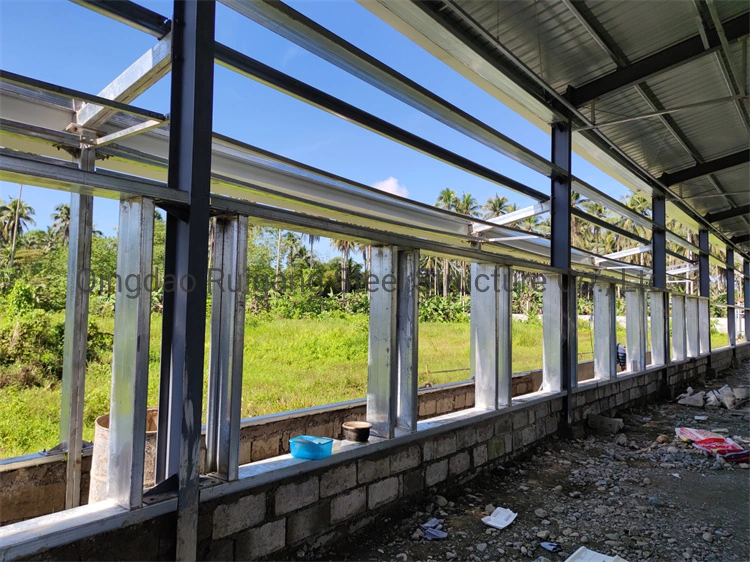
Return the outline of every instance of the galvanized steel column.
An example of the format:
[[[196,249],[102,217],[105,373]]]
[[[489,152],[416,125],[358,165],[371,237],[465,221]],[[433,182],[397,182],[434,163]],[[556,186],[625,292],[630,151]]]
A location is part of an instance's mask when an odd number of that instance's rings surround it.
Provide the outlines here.
[[[617,356],[616,347],[617,343],[616,326],[615,285],[610,283],[596,283],[593,292],[593,318],[594,340],[594,374],[596,380],[605,380],[615,377],[617,372]]]
[[[116,292],[110,421],[107,496],[128,509],[142,505],[144,481],[144,464],[148,385],[151,297],[151,278],[153,259],[154,205],[152,200],[140,197],[121,201],[118,234],[117,274],[121,280]]]
[[[680,361],[687,357],[686,331],[685,318],[685,296],[677,294],[672,294],[672,316],[671,320],[672,330],[672,348],[673,360]]]
[[[385,438],[394,438],[397,415],[398,373],[397,337],[397,286],[398,252],[396,247],[386,246],[372,246],[370,280],[369,285],[370,299],[368,361],[367,421],[372,424],[372,433]]]
[[[729,345],[734,347],[736,344],[736,327],[735,302],[735,276],[734,251],[731,247],[727,246],[726,251],[726,268],[725,273],[726,277],[727,297],[727,328]]]
[[[212,303],[207,405],[206,454],[205,470],[224,480],[236,480],[238,476],[242,378],[243,370],[244,335],[247,274],[248,218],[244,216],[216,218],[214,228],[213,268],[210,272],[209,280],[212,290]]]
[[[563,382],[564,358],[563,349],[566,345],[563,323],[563,302],[562,275],[545,275],[545,280],[543,296],[543,375],[542,390],[547,391],[558,391],[564,389]]]
[[[700,298],[698,301],[698,309],[699,353],[702,355],[710,353],[711,349],[710,328],[710,303],[708,298]]]
[[[698,298],[694,297],[685,297],[685,316],[686,338],[686,348],[687,356],[692,358],[700,356],[699,324],[698,309]]]
[[[644,370],[646,365],[645,358],[647,349],[646,344],[647,322],[646,318],[645,291],[641,288],[627,288],[625,292],[626,300],[626,333],[627,369],[632,372],[636,372]]]
[[[670,361],[668,356],[669,342],[668,305],[669,294],[665,291],[650,291],[650,298],[651,328],[651,365],[665,365]]]
[[[80,506],[81,466],[84,396],[87,346],[91,256],[93,204],[93,196],[72,193],[70,203],[70,215],[64,341],[60,433],[60,441],[67,453],[65,507],[69,508]],[[82,146],[78,167],[89,172],[95,169],[95,149]]]
[[[397,362],[397,405],[396,424],[398,428],[410,432],[417,431],[418,409],[418,356],[419,286],[420,250],[398,250],[396,332]]]
[[[159,432],[157,464],[157,480],[176,476],[178,486],[176,559],[181,560],[196,560],[203,377],[206,310],[206,293],[210,190],[214,60],[215,0],[176,0],[174,4],[173,32],[173,58],[171,78],[171,111],[168,183],[170,187],[189,193],[190,201],[188,208],[168,216],[165,264],[165,274],[175,275],[174,289],[164,299]]]

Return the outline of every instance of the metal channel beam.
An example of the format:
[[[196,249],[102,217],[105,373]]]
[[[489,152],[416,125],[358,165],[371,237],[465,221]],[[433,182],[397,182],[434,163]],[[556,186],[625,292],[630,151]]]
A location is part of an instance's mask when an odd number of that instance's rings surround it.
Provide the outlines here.
[[[417,431],[418,409],[418,356],[419,286],[420,252],[416,250],[399,250],[397,258],[397,283],[396,338],[397,360],[397,398],[396,427],[407,432]]]
[[[499,226],[508,224],[531,217],[550,212],[551,206],[550,201],[545,202],[504,214],[500,216],[487,219],[487,222],[492,223]],[[492,229],[490,225],[478,223],[472,224],[472,233],[480,233]]]
[[[199,495],[199,479],[206,303],[207,256],[210,203],[212,113],[213,109],[215,6],[214,0],[188,1],[176,0],[174,4],[173,51],[169,156],[169,187],[189,194],[190,204],[186,221],[168,214],[165,260],[165,274],[173,274],[179,281],[169,296],[165,293],[163,319],[157,455],[157,480],[177,475],[178,488],[176,560],[196,560]]]
[[[121,201],[118,234],[117,274],[123,279],[123,287],[116,292],[112,373],[112,387],[110,412],[109,455],[107,483],[107,496],[127,509],[142,506],[144,483],[144,467],[148,387],[151,293],[145,279],[152,273],[153,257],[154,203],[147,198],[132,198]]]
[[[725,270],[727,297],[727,329],[729,345],[734,347],[736,344],[736,329],[735,300],[735,274],[734,251],[731,247],[727,246],[726,251],[726,266]]]
[[[685,296],[673,292],[671,305],[672,311],[671,317],[672,333],[672,358],[676,361],[680,361],[687,358],[686,310],[685,305]]]
[[[616,328],[615,284],[599,282],[594,285],[593,298],[594,360],[594,374],[596,380],[608,380],[615,377],[617,372],[617,360],[616,347],[617,343]]]
[[[88,329],[89,291],[93,218],[93,196],[73,193],[71,197],[68,255],[68,271],[64,336],[60,438],[67,451],[65,505],[66,509],[80,506],[81,462],[86,362]],[[93,171],[95,167],[95,155],[92,149],[82,149],[79,165],[82,170]]]
[[[239,0],[221,0],[226,5],[247,17],[390,95],[479,142],[547,176],[555,170],[555,165],[426,89],[315,22],[282,2]]]
[[[477,176],[539,201],[547,200],[548,196],[519,182],[485,167],[396,126],[320,90],[308,85],[224,45],[216,43],[216,61],[224,67],[326,111],[378,134]]]
[[[242,382],[243,366],[248,234],[248,220],[246,216],[218,217],[214,224],[214,242],[213,265],[209,277],[212,293],[212,303],[207,406],[208,410],[206,436],[206,472],[212,473],[226,481],[236,480],[238,476]]]
[[[698,357],[700,353],[699,322],[698,309],[698,298],[689,296],[685,298],[685,313],[686,335],[687,357]]]
[[[708,222],[714,223],[736,217],[750,214],[750,205],[743,205],[730,209],[707,214],[705,218]]]
[[[651,365],[666,365],[669,361],[668,348],[669,350],[669,318],[668,314],[669,300],[669,293],[664,290],[652,291],[649,294],[650,302],[651,324]]]
[[[710,302],[708,298],[700,298],[698,304],[699,328],[699,350],[701,355],[708,354],[711,352],[711,343],[710,332],[711,328],[710,307]]]
[[[594,262],[597,263],[608,260],[615,259],[619,259],[625,257],[651,252],[652,248],[651,244],[645,245],[616,252],[604,255],[600,258],[594,258]]]
[[[708,231],[702,228],[699,232],[698,272],[699,270],[699,296],[709,298],[710,296],[710,275],[709,252],[709,240]]]
[[[747,309],[750,308],[750,260],[744,259],[743,264],[742,291],[744,305],[746,308],[744,312],[744,333],[746,342],[750,340],[750,310]]]
[[[695,179],[704,176],[747,163],[750,161],[750,150],[743,150],[711,161],[701,163],[685,169],[670,173],[661,174],[663,175],[658,179],[668,187]]]
[[[124,103],[131,102],[167,74],[171,66],[171,35],[167,35],[101,91],[98,96]],[[77,123],[82,126],[90,128],[98,128],[110,118],[116,112],[94,104],[86,103],[77,113]]]
[[[398,252],[395,246],[376,246],[371,248],[371,269],[368,362],[367,421],[372,424],[373,433],[384,438],[393,438],[395,434],[398,388],[397,373],[398,357],[396,344],[397,320],[397,292]],[[377,286],[373,283],[377,278]]]
[[[164,37],[171,30],[171,22],[166,18],[148,9],[128,0],[71,0],[75,3],[99,13],[117,21],[124,23],[158,38]]]
[[[568,98],[574,106],[580,107],[595,99],[611,94],[644,81],[650,78],[703,56],[712,53],[721,47],[721,43],[715,31],[711,29],[706,29],[709,46],[705,48],[700,33],[693,36],[617,70],[609,74],[572,89],[568,93]],[[749,29],[747,12],[723,23],[724,29],[728,40],[734,40],[748,35]]]
[[[646,355],[647,349],[646,345],[647,323],[645,293],[643,289],[632,288],[625,291],[626,303],[626,337],[627,369],[632,372],[636,372],[644,370],[646,365]]]
[[[653,286],[658,289],[666,289],[667,248],[666,245],[666,203],[664,197],[657,195],[652,198],[652,207],[653,225],[651,242],[653,275],[652,280]],[[664,311],[666,315],[666,309]]]
[[[560,391],[563,387],[563,354],[562,349],[565,332],[563,332],[563,304],[562,275],[546,275],[543,296],[543,304],[542,308],[543,316],[543,372],[542,391]]]

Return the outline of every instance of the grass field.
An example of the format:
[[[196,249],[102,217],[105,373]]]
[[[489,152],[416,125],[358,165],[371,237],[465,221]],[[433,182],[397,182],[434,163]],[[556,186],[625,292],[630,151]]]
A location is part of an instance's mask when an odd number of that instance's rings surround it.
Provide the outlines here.
[[[368,324],[366,315],[353,317],[306,320],[277,320],[247,324],[245,333],[242,417],[248,417],[363,397],[366,393]],[[19,388],[13,386],[0,389],[0,458],[31,453],[56,445],[59,441],[59,418],[61,391],[59,384],[45,387]],[[424,323],[419,326],[419,383],[434,385],[469,379],[469,323]],[[88,365],[85,390],[84,439],[93,440],[94,420],[109,409],[111,355]],[[513,370],[517,372],[539,369],[542,363],[541,325],[537,323],[513,322]],[[155,315],[152,320],[149,378],[149,404],[156,406],[158,399],[159,354],[161,334],[160,316]],[[579,360],[591,360],[592,336],[588,323],[579,322]],[[712,334],[712,346],[726,346],[726,334]],[[112,332],[114,322],[108,318],[98,318],[103,329]],[[625,330],[618,327],[618,339],[625,343]]]

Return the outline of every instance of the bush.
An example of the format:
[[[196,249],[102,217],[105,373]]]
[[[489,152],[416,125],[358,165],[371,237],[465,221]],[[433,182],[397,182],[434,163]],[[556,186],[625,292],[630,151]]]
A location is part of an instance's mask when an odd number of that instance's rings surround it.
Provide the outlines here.
[[[445,297],[438,295],[420,298],[419,313],[419,320],[423,322],[469,322],[470,316],[470,296],[465,296],[449,295]]]

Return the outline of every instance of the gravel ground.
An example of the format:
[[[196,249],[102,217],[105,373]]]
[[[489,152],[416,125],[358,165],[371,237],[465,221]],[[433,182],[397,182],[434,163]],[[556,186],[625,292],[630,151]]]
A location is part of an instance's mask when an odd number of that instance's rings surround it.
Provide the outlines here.
[[[750,410],[696,409],[670,402],[620,414],[626,425],[618,436],[589,435],[577,440],[550,439],[537,445],[526,457],[481,476],[440,496],[432,496],[408,509],[402,508],[333,547],[298,553],[299,557],[330,560],[435,561],[456,560],[487,561],[564,560],[581,545],[612,556],[618,554],[629,561],[750,561],[749,470],[743,465],[719,463],[685,443],[674,441],[674,428],[682,426],[706,429],[726,429],[729,436],[749,438]],[[750,362],[696,390],[750,384]],[[519,513],[516,520],[504,530],[490,529],[480,519],[500,505]],[[440,520],[449,538],[439,541],[425,541],[418,526],[433,516]],[[551,554],[540,546],[542,541],[558,542],[564,551]],[[694,415],[708,415],[708,421],[694,421]]]

